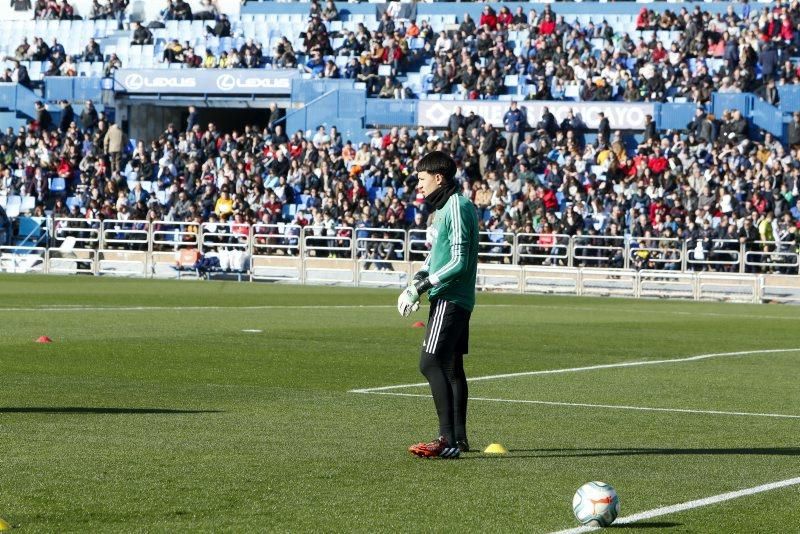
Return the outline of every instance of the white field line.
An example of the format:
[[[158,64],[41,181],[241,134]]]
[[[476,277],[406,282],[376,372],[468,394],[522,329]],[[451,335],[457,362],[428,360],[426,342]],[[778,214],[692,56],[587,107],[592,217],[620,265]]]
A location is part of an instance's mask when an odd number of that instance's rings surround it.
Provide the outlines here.
[[[531,404],[553,406],[580,407],[656,412],[663,412],[718,415],[759,417],[795,419],[800,419],[800,415],[747,412],[738,412],[710,410],[672,408],[644,407],[637,406],[558,402],[552,401],[530,400],[520,400],[496,398],[478,397],[470,397],[469,401],[481,401],[505,403]],[[429,394],[415,394],[392,392],[364,392],[368,394],[409,397],[430,398]]]
[[[760,493],[792,486],[800,485],[800,477],[774,482],[736,491],[729,492],[717,495],[669,506],[653,509],[617,519],[612,525],[632,524],[641,521],[702,507],[708,506],[727,501]],[[600,527],[577,527],[550,533],[554,534],[580,534],[600,530]]]
[[[252,306],[117,306],[47,305],[32,307],[0,307],[0,312],[33,312],[40,311],[57,312],[116,311],[167,311],[244,310],[303,309],[395,309],[395,305],[274,305]],[[766,319],[775,320],[796,320],[796,316],[772,315],[762,315],[704,312],[679,311],[669,310],[643,310],[635,309],[630,312],[634,315],[645,314],[731,318],[744,318],[752,320]],[[597,312],[608,312],[609,308],[581,306],[563,306],[532,304],[479,304],[477,309],[488,308],[529,308]]]
[[[490,375],[468,378],[469,382],[528,376],[581,372],[606,369],[689,362],[698,361],[712,358],[759,354],[780,353],[800,351],[800,348],[792,348],[788,349],[769,349],[705,354],[681,358],[614,363],[580,367],[532,371]],[[353,393],[369,393],[414,387],[428,386],[427,382],[395,385],[349,390]]]
[[[396,308],[396,306],[386,305],[284,305],[238,306],[129,306],[125,307],[109,306],[105,307],[87,306],[77,306],[71,306],[0,308],[0,312],[34,312],[38,311],[51,312],[122,311],[194,311],[241,310],[251,310],[312,309],[355,309],[386,308]]]

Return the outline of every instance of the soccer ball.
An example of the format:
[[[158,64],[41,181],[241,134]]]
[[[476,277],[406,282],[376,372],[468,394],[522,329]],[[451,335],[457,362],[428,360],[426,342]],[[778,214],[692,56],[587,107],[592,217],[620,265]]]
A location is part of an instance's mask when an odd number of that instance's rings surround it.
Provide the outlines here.
[[[586,483],[578,489],[573,498],[572,502],[574,515],[580,523],[589,526],[609,527],[617,517],[620,511],[619,499],[614,488],[603,482],[595,481]]]

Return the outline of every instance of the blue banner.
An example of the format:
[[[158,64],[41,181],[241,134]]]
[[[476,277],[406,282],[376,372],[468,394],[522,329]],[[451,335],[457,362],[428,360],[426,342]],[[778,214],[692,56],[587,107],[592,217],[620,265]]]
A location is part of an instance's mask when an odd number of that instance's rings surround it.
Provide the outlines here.
[[[300,75],[297,70],[231,69],[119,69],[114,73],[115,91],[139,94],[213,94],[236,95],[287,95],[291,93],[291,81]]]

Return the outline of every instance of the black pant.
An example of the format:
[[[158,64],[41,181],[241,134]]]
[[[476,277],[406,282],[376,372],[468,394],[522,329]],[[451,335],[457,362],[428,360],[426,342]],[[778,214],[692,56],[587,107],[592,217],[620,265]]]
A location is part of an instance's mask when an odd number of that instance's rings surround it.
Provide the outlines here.
[[[468,387],[463,365],[463,355],[468,352],[469,321],[471,312],[443,299],[438,299],[431,303],[427,328],[420,359],[420,370],[429,382],[439,420],[439,433],[452,445],[467,438],[466,426]]]

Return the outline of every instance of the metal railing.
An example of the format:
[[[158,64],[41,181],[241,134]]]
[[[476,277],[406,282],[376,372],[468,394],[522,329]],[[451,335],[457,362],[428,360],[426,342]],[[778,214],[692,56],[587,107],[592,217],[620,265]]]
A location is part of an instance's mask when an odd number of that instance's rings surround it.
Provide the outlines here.
[[[552,233],[542,234],[533,234],[521,233],[516,235],[514,249],[516,253],[516,259],[515,264],[549,266],[553,265],[572,266],[571,250],[573,249],[569,235]]]
[[[574,266],[583,267],[608,268],[627,268],[628,264],[625,251],[626,247],[626,239],[622,236],[577,235],[572,237],[572,258]]]
[[[79,248],[96,248],[100,245],[101,239],[101,221],[97,219],[55,218],[52,225],[53,236],[53,241],[56,246],[59,246],[71,238],[74,239],[74,247]]]
[[[54,218],[47,224],[49,251],[61,250],[48,258],[81,267],[81,272],[98,272],[96,267],[87,270],[85,263],[124,257],[116,261],[140,261],[152,270],[155,265],[172,265],[180,250],[195,249],[202,254],[235,251],[249,257],[293,257],[323,259],[350,260],[364,269],[396,262],[423,261],[430,250],[432,237],[428,230],[369,228],[323,225],[300,226],[292,224],[201,223],[164,221],[136,221]],[[593,268],[622,271],[654,270],[680,272],[705,272],[796,275],[800,272],[800,250],[795,242],[741,242],[737,240],[682,240],[665,238],[523,233],[515,234],[498,230],[488,230],[479,233],[478,254],[480,264],[494,265]],[[8,258],[2,269],[13,270],[13,262]],[[109,251],[130,252],[129,256],[109,255]],[[71,260],[69,251],[85,251]],[[7,259],[12,251],[4,248],[3,253]],[[134,252],[146,253],[146,257],[134,256]],[[17,258],[17,268],[26,263]]]
[[[478,255],[479,262],[493,263],[514,264],[515,245],[516,241],[515,234],[499,230],[490,230],[488,231],[479,232]]]
[[[120,248],[125,249],[150,250],[151,237],[150,222],[141,220],[120,220],[108,219],[101,222],[101,234],[100,238],[104,248]]]
[[[683,242],[677,239],[645,237],[631,238],[628,242],[628,264],[637,270],[652,269],[678,271],[682,271],[684,253]]]
[[[178,250],[182,248],[198,248],[200,245],[200,224],[192,222],[174,222],[156,221],[151,224],[151,233],[150,240],[153,250],[165,251],[174,250]]]
[[[276,255],[295,256],[299,255],[302,227],[295,224],[287,224],[283,223],[273,224],[257,223],[252,226],[251,232],[252,254],[259,256],[271,256]]]
[[[354,230],[352,227],[334,226],[307,226],[303,228],[301,236],[302,250],[304,257],[328,258],[353,259],[355,250],[354,245]]]
[[[365,269],[374,264],[379,269],[395,262],[408,261],[407,235],[405,230],[401,229],[382,228],[355,228],[355,247],[356,259],[363,264]]]

